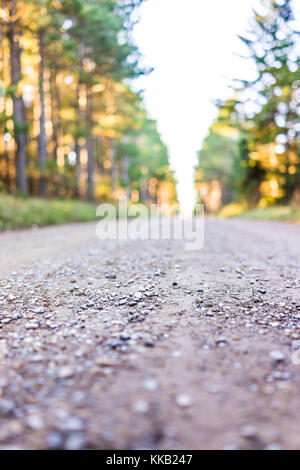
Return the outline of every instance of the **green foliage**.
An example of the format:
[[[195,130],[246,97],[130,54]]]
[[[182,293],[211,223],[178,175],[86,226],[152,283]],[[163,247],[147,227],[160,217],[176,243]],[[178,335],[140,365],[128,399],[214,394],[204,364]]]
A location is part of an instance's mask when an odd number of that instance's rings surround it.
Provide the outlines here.
[[[258,11],[254,11],[249,31],[246,35],[240,37],[248,51],[247,60],[252,61],[255,67],[256,75],[252,80],[234,80],[234,97],[224,102],[219,101],[219,114],[217,124],[220,128],[225,126],[233,128],[239,133],[239,141],[237,157],[233,161],[230,185],[237,198],[243,198],[251,205],[256,205],[259,201],[263,203],[290,202],[300,190],[299,110],[300,59],[296,49],[300,32],[295,30],[293,4],[291,0],[278,1],[274,0],[265,0]],[[224,160],[215,158],[215,149],[212,144],[204,155],[207,167],[203,178],[210,172],[210,178],[217,178],[223,185],[229,183],[221,178],[229,158],[224,150]]]
[[[250,210],[242,211],[241,213],[234,216],[235,217],[251,219],[274,220],[293,221],[300,222],[300,209],[296,207],[286,206],[274,206],[272,207],[261,208],[257,208]]]
[[[140,115],[140,121],[137,128],[132,130],[127,135],[125,141],[120,145],[120,149],[131,156],[130,174],[132,181],[138,182],[143,175],[142,171],[145,166],[147,169],[147,176],[160,179],[164,173],[164,168],[169,166],[169,160],[167,147],[162,141],[156,126],[156,122],[148,118],[145,111],[141,110]]]
[[[202,173],[202,178],[206,181],[210,181],[217,179],[225,185],[230,185],[233,178],[234,178],[233,171],[235,162],[237,158],[238,148],[238,143],[236,138],[225,136],[211,129],[210,133],[205,139],[200,152],[199,153],[199,167]]]
[[[74,222],[83,222],[96,220],[96,205],[89,203],[79,201],[67,200],[50,200],[34,198],[21,198],[0,194],[0,230],[13,229],[29,228],[33,226],[42,226]]]
[[[132,190],[142,190],[139,195],[146,199],[151,177],[160,182],[171,182],[175,189],[175,180],[169,165],[168,152],[159,134],[155,122],[148,118],[141,95],[131,89],[132,79],[147,72],[140,65],[140,54],[132,39],[132,29],[135,22],[135,9],[143,0],[21,0],[16,3],[17,15],[9,19],[10,11],[7,4],[0,8],[0,31],[5,39],[0,45],[0,65],[7,66],[10,58],[9,24],[16,24],[14,43],[23,47],[18,48],[22,73],[14,80],[10,77],[11,67],[3,75],[7,98],[18,95],[22,118],[17,120],[6,114],[6,110],[0,118],[0,176],[7,190],[12,193],[19,189],[16,175],[20,170],[16,156],[18,148],[27,149],[22,154],[22,174],[28,182],[29,194],[56,197],[112,199],[117,198],[125,192],[130,195]],[[17,147],[16,137],[22,130],[27,143]],[[5,141],[4,132],[9,133]],[[11,121],[15,124],[12,130]]]

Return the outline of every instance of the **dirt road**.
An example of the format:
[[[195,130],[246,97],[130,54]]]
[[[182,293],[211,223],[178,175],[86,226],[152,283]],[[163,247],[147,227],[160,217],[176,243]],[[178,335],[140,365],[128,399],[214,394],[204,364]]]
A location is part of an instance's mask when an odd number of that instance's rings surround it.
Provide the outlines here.
[[[300,449],[300,268],[300,226],[280,223],[207,220],[205,226],[205,247],[199,252],[185,252],[183,241],[96,241],[94,224],[73,225],[0,235],[1,264],[0,301],[0,448],[131,449]]]

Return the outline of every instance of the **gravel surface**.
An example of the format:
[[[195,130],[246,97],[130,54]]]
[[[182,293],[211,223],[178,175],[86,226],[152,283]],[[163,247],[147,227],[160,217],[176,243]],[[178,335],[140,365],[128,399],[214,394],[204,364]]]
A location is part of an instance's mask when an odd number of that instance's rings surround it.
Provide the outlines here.
[[[300,449],[300,226],[273,222],[206,220],[204,250],[197,252],[185,252],[183,241],[96,241],[94,223],[1,234],[0,303],[0,449]]]

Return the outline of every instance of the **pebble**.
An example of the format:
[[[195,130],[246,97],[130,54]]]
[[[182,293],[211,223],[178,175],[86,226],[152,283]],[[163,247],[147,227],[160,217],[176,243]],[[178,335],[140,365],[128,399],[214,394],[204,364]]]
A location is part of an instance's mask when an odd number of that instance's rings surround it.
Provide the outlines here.
[[[150,407],[147,401],[143,400],[138,400],[138,401],[134,403],[133,407],[136,412],[143,414],[147,413],[149,411]]]
[[[29,427],[34,430],[40,430],[44,428],[44,422],[41,416],[37,414],[33,414],[28,416],[26,422]]]
[[[135,300],[140,301],[144,298],[143,297],[142,293],[138,292],[136,292],[133,297],[134,299]]]
[[[63,444],[63,437],[58,432],[52,431],[47,435],[46,440],[46,447],[49,449],[57,449],[62,448]]]
[[[281,362],[285,360],[286,357],[284,353],[280,351],[276,350],[275,350],[270,353],[270,358],[275,361],[277,362]]]
[[[47,310],[43,307],[40,307],[33,309],[33,312],[37,314],[44,314],[46,311]]]
[[[182,352],[180,351],[173,351],[172,354],[173,357],[177,358],[182,356]]]
[[[120,339],[124,341],[126,341],[130,340],[131,336],[128,332],[122,332],[120,335]]]
[[[11,414],[15,409],[15,403],[10,400],[6,399],[2,399],[1,401],[0,399],[0,413],[2,413],[5,415]]]
[[[56,425],[59,430],[64,431],[73,432],[82,431],[84,428],[84,422],[80,419],[76,417],[70,416],[66,416],[62,421],[57,423]]]
[[[105,278],[110,279],[116,279],[116,277],[117,277],[115,273],[106,273],[105,276]]]
[[[65,366],[61,368],[58,373],[58,377],[64,379],[73,377],[75,372],[73,368],[68,366]]]
[[[86,440],[84,436],[80,433],[71,433],[67,438],[64,445],[64,449],[67,450],[83,450],[86,445]]]
[[[25,328],[28,330],[32,329],[36,329],[40,326],[39,325],[37,322],[31,321],[29,323],[28,321],[25,325]]]
[[[149,391],[153,391],[157,390],[158,386],[158,384],[156,380],[152,379],[148,379],[144,381],[144,388]]]
[[[192,403],[192,401],[191,397],[187,394],[181,394],[176,397],[176,402],[179,407],[186,408],[190,407]]]
[[[244,438],[251,439],[257,436],[257,430],[255,426],[251,425],[247,425],[242,428],[241,434]]]

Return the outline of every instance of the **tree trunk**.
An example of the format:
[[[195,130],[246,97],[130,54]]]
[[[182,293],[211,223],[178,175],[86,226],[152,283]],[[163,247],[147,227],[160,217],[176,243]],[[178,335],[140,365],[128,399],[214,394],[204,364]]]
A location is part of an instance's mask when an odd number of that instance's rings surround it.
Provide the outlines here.
[[[111,161],[111,178],[112,194],[113,192],[113,195],[117,188],[118,184],[118,169],[116,159],[116,150],[115,143],[113,138],[110,138],[109,141],[110,163]]]
[[[130,184],[129,167],[130,163],[129,161],[129,157],[127,153],[125,153],[123,154],[122,163],[122,182],[124,186],[125,190],[126,197],[129,199],[130,191],[130,187],[129,189]]]
[[[52,140],[53,146],[53,157],[51,157],[56,163],[57,165],[58,149],[58,118],[57,116],[58,112],[56,102],[55,89],[56,91],[56,71],[51,71],[50,81],[51,85],[50,87],[51,105],[51,119],[53,126]]]
[[[10,192],[10,167],[9,154],[7,149],[5,145],[5,150],[4,154],[6,166],[5,183],[6,183],[7,191]]]
[[[87,129],[86,142],[87,158],[88,156],[87,163],[87,197],[89,201],[94,201],[94,164],[93,141],[93,129],[92,114],[93,108],[92,95],[90,91],[87,86],[86,99],[86,123]]]
[[[78,128],[76,131],[75,142],[76,164],[76,197],[80,197],[80,192],[81,170],[81,153],[80,136],[78,132],[80,128],[82,120],[82,116],[80,102],[80,82],[78,82],[77,87],[76,109],[77,120],[77,124]]]
[[[143,176],[140,181],[140,197],[141,201],[145,203],[146,202],[149,200],[148,181],[147,177]]]
[[[44,33],[41,29],[39,32],[39,51],[40,55],[39,78],[39,85],[40,107],[40,130],[38,140],[38,150],[40,173],[40,187],[39,189],[40,195],[44,196],[46,192],[46,179],[45,174],[47,154],[46,128],[45,123],[45,101],[44,82],[45,62],[44,39]]]
[[[11,74],[11,84],[14,90],[13,101],[14,125],[14,130],[16,145],[15,161],[16,173],[16,189],[26,194],[28,191],[26,169],[26,137],[25,126],[26,122],[25,117],[25,108],[22,96],[18,93],[17,86],[21,79],[21,50],[17,33],[17,20],[13,20],[8,23],[8,35],[10,50]],[[16,17],[16,0],[12,0],[10,10],[10,18]]]

